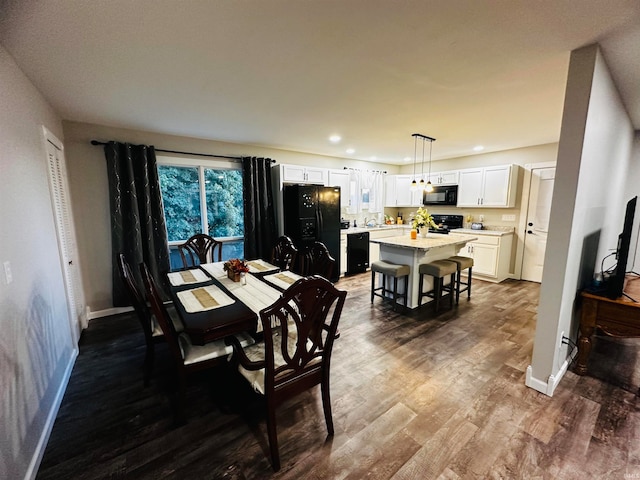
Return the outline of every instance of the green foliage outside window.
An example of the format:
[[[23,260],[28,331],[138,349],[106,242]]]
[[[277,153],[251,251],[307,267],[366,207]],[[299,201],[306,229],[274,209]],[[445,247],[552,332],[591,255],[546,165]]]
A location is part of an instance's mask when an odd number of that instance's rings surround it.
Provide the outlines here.
[[[159,165],[158,169],[163,200],[169,242],[184,241],[194,234],[202,232],[203,220],[200,205],[200,198],[199,167],[182,167],[163,165]],[[243,190],[242,175],[239,170],[217,170],[205,168],[204,173],[205,182],[206,218],[209,235],[217,238],[243,236],[244,232]]]
[[[231,237],[244,235],[243,185],[241,172],[237,170],[219,170],[205,169],[205,188],[209,234],[215,237]]]

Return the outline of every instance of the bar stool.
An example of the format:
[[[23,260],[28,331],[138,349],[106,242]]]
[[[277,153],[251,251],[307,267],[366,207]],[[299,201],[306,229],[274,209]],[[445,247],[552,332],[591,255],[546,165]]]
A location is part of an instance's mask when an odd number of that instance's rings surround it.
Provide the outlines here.
[[[419,265],[419,291],[418,306],[422,305],[422,298],[426,296],[435,300],[435,312],[439,309],[440,300],[444,292],[449,292],[450,302],[452,308],[456,282],[456,275],[458,268],[456,263],[448,260],[437,260],[432,262]],[[431,275],[434,279],[434,288],[427,292],[423,292],[423,287],[424,275]],[[452,276],[449,285],[444,285],[444,279],[448,275]]]
[[[371,268],[372,275],[371,288],[371,303],[373,303],[374,296],[378,296],[384,299],[388,299],[387,294],[392,292],[393,296],[393,310],[396,311],[397,299],[402,298],[405,309],[407,305],[408,281],[410,270],[409,265],[395,264],[380,260],[372,263]],[[399,294],[397,290],[398,278],[404,278],[404,293]],[[382,274],[382,286],[375,288],[376,273]],[[386,276],[393,277],[393,291],[386,287]]]
[[[454,262],[457,264],[456,298],[456,304],[460,303],[459,302],[460,293],[466,291],[468,300],[470,299],[471,294],[472,272],[472,268],[474,264],[473,258],[462,256],[452,256],[446,260]],[[462,283],[461,279],[461,274],[463,270],[467,269],[468,267],[467,281]],[[460,285],[464,285],[463,289]]]

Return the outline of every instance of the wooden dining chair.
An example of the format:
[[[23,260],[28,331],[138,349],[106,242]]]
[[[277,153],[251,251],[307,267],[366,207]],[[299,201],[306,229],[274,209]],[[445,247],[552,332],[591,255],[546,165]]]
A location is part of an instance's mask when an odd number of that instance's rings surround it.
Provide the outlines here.
[[[145,358],[143,366],[143,377],[145,386],[149,385],[154,363],[155,349],[155,344],[164,341],[164,337],[163,332],[145,300],[143,292],[139,287],[138,281],[135,277],[131,268],[124,255],[121,252],[118,256],[118,268],[121,278],[126,286],[129,298],[143,330],[145,341]],[[172,305],[167,307],[168,314],[174,327],[177,332],[182,332],[183,328],[182,322]]]
[[[146,265],[141,262],[140,270],[150,306],[164,334],[173,363],[176,370],[178,389],[174,408],[176,424],[184,423],[184,406],[186,394],[187,378],[190,374],[222,364],[232,352],[232,348],[222,339],[207,343],[203,345],[193,345],[188,335],[184,332],[180,333],[176,331],[160,295],[158,288]],[[254,344],[255,340],[247,333],[242,332],[232,337],[237,344],[245,347]]]
[[[296,262],[298,251],[290,237],[285,235],[278,238],[272,250],[272,253],[270,261],[271,264],[277,266],[282,270],[290,270],[297,265],[294,263]]]
[[[317,241],[304,250],[302,257],[302,275],[306,276],[313,275],[319,275],[329,280],[330,280],[336,263],[336,261],[330,254],[325,244]]]
[[[216,261],[222,261],[222,249],[223,243],[206,234],[200,233],[192,236],[184,243],[178,246],[184,268],[190,268],[204,263],[208,263]],[[217,260],[216,258],[217,251]]]
[[[330,397],[330,360],[336,332],[347,292],[337,290],[331,282],[319,276],[301,278],[284,292],[283,296],[269,307],[259,312],[264,332],[264,341],[244,349],[237,340],[229,339],[234,351],[232,358],[237,361],[239,371],[256,391],[265,396],[267,415],[267,427],[273,471],[280,470],[280,462],[276,426],[276,408],[286,400],[320,383],[325,420],[329,436],[334,434]]]

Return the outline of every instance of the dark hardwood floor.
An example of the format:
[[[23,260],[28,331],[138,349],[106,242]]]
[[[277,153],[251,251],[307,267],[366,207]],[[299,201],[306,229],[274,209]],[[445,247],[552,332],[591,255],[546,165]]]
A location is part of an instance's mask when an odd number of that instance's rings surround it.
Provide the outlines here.
[[[458,307],[435,316],[428,308],[407,316],[395,312],[378,298],[372,307],[369,300],[370,275],[364,274],[340,280],[338,286],[349,291],[332,360],[331,384],[335,436],[327,439],[319,386],[282,406],[277,416],[282,468],[276,475],[271,470],[260,399],[226,366],[198,377],[190,385],[187,396],[187,425],[174,427],[167,393],[171,388],[166,347],[159,345],[152,384],[144,389],[142,378],[144,343],[138,322],[129,314],[92,321],[81,337],[80,352],[38,474],[38,479],[161,478],[222,479],[472,479],[613,479],[640,478],[640,412],[638,400],[637,340],[597,339],[589,367],[595,374],[582,377],[568,372],[551,398],[524,386],[525,370],[531,359],[539,284],[509,281],[496,285],[475,280],[471,302],[462,299]]]

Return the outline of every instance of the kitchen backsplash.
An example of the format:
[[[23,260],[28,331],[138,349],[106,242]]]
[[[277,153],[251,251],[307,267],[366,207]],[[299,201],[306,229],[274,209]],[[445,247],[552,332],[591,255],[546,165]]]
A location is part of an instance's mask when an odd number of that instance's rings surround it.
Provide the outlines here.
[[[463,215],[464,219],[465,227],[470,226],[470,222],[482,223],[489,229],[500,229],[501,227],[516,228],[518,225],[520,213],[519,209],[466,209],[454,207],[448,207],[438,206],[436,207],[428,207],[428,211],[433,214],[442,214]],[[346,208],[341,209],[341,216],[344,220],[348,220],[352,226],[355,219],[357,226],[365,226],[368,220],[375,220],[377,224],[384,223],[384,218],[385,214],[393,218],[395,224],[398,215],[402,216],[404,224],[409,224],[412,212],[414,215],[418,207],[385,208],[383,213],[370,213],[364,212],[357,214],[348,214]]]

